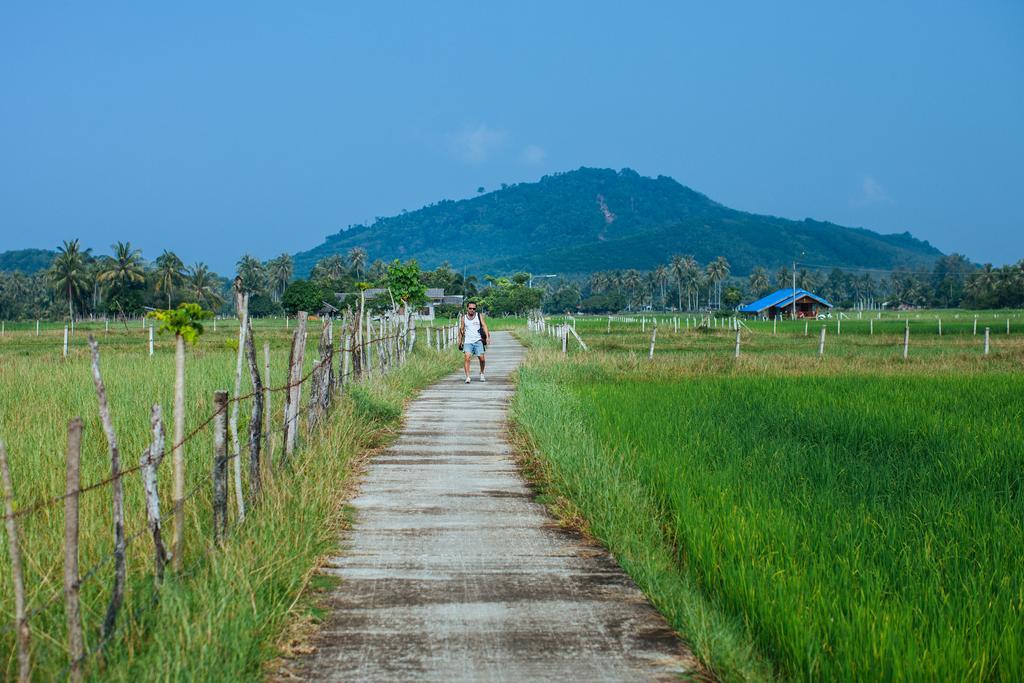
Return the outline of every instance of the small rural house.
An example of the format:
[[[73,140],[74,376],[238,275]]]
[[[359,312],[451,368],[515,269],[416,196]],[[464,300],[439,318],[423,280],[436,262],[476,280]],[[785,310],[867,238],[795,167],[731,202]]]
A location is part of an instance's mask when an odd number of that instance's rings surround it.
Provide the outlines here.
[[[776,291],[749,304],[739,307],[738,312],[771,319],[790,316],[793,310],[795,301],[796,318],[816,318],[820,314],[830,309],[834,306],[825,299],[802,288],[784,288]]]
[[[424,305],[416,310],[415,317],[419,320],[435,320],[435,307],[446,304],[461,307],[464,299],[463,295],[446,295],[443,288],[428,288],[425,293],[427,301]],[[388,288],[370,288],[365,291],[365,298],[369,301],[381,297],[389,299]],[[358,298],[360,293],[340,293],[336,295],[341,303],[352,297]]]

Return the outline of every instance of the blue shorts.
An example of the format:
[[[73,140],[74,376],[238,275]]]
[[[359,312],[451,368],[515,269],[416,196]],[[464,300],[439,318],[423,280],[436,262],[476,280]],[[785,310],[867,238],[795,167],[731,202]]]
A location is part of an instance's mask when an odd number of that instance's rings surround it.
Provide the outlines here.
[[[478,341],[472,343],[464,344],[464,353],[468,355],[481,356],[485,354],[485,348],[482,341]]]

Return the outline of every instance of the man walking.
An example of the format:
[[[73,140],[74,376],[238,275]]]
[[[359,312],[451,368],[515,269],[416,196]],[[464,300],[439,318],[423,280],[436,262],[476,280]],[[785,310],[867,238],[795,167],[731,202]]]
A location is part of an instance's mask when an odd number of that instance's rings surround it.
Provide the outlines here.
[[[478,357],[480,370],[479,381],[485,382],[485,347],[489,338],[489,331],[483,319],[482,314],[478,314],[476,302],[470,302],[467,306],[467,313],[460,318],[458,335],[459,347],[464,353],[465,383],[470,383],[471,359],[474,355]]]

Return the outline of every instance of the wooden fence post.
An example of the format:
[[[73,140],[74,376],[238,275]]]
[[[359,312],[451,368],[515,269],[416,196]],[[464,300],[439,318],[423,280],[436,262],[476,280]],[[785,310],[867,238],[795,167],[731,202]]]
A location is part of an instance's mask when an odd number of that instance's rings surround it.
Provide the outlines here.
[[[31,680],[31,670],[30,647],[31,643],[29,626],[26,611],[25,587],[17,527],[14,515],[14,495],[5,443],[0,440],[0,472],[2,478],[4,502],[5,524],[8,537],[8,548],[12,570],[12,580],[15,603],[15,625],[17,633],[18,667],[19,681],[25,683]]]
[[[63,357],[66,358],[68,354],[68,326],[64,326],[63,349]]]
[[[154,332],[152,324],[148,329],[148,355],[152,357],[154,354]]]
[[[984,333],[984,355],[989,355],[990,347],[990,328],[985,326]]]
[[[214,421],[214,452],[212,472],[213,494],[213,523],[214,541],[217,546],[221,545],[226,537],[227,525],[228,492],[227,471],[227,428],[228,392],[223,390],[217,390],[214,395],[215,416]]]
[[[240,443],[238,435],[238,416],[240,408],[240,401],[236,400],[231,405],[229,425],[232,447],[234,482],[236,503],[238,512],[238,522],[242,523],[245,519],[245,508],[241,470]],[[233,390],[233,396],[237,398],[241,393],[241,374],[249,329],[248,322],[248,304],[249,296],[247,292],[236,292],[236,308],[240,322],[239,329]]]
[[[823,325],[821,329],[819,343],[819,358],[823,357],[825,346],[826,328],[827,327]]]
[[[652,333],[649,350],[649,359],[653,359],[654,352],[656,340],[657,330],[657,325],[655,324],[652,328]]]
[[[299,405],[301,398],[301,383],[304,360],[308,312],[300,311],[297,316],[297,325],[293,337],[292,349],[290,357],[288,383],[289,387],[287,392],[288,400],[285,418],[284,452],[280,462],[284,467],[293,453],[297,439]]]
[[[873,318],[869,318],[869,336],[873,336],[873,326],[874,320]]]
[[[156,584],[160,584],[163,578],[167,555],[162,538],[160,506],[157,484],[158,469],[164,457],[164,433],[162,421],[162,409],[160,404],[153,404],[151,412],[151,423],[152,439],[150,447],[145,450],[140,459],[140,468],[145,498],[147,521],[154,543],[154,567]]]
[[[905,330],[903,352],[903,357],[905,361],[908,358],[910,333],[909,326],[909,318],[905,324]]]
[[[265,391],[259,370],[252,327],[250,318],[248,322],[248,331],[246,337],[246,348],[252,388],[252,408],[249,425],[249,491],[250,499],[255,499],[259,497],[262,485],[261,476],[261,447],[262,443],[261,434],[264,423],[264,405]]]
[[[568,333],[566,330],[566,325],[563,323],[560,328],[560,333],[562,345],[562,353],[567,355],[567,343]]]
[[[739,359],[741,348],[741,330],[737,328],[736,332],[735,347],[735,358]]]
[[[83,424],[80,416],[69,421],[68,429],[66,474],[64,562],[64,587],[66,620],[68,632],[69,678],[76,683],[82,680],[81,666],[84,653],[84,641],[81,618],[79,591],[79,504],[80,478],[80,456]]]
[[[173,471],[173,529],[171,555],[174,571],[181,571],[183,559],[184,509],[185,479],[184,439],[185,425],[185,340],[181,334],[175,334],[175,373],[173,419],[172,463]]]
[[[272,470],[274,445],[273,434],[271,431],[271,426],[272,422],[271,417],[271,377],[270,346],[269,341],[264,341],[264,347],[265,373],[264,396],[264,404],[263,408],[264,414],[263,426],[265,435],[266,445],[266,462],[268,472]]]
[[[938,336],[942,337],[942,320],[940,316],[938,319]]]
[[[975,337],[977,334],[977,316],[974,317],[973,326],[973,333],[972,333]]]
[[[92,373],[97,395],[102,425],[108,444],[111,461],[112,513],[114,532],[114,553],[115,571],[114,582],[102,631],[104,639],[113,633],[116,622],[117,615],[123,601],[126,575],[125,554],[126,544],[124,530],[123,484],[121,474],[120,453],[111,415],[105,387],[100,370],[98,344],[90,333],[88,341],[92,354]]]

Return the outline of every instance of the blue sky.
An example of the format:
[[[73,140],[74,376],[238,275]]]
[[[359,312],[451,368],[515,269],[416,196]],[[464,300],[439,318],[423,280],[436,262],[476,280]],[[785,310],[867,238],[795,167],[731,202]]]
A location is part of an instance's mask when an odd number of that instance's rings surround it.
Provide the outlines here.
[[[667,174],[731,207],[799,219],[811,217],[888,232],[909,231],[941,248],[999,264],[1024,259],[1024,2],[1015,1],[933,2],[683,2],[351,3],[4,3],[0,8],[0,248],[49,247],[74,236],[104,252],[115,239],[131,239],[152,259],[165,247],[226,273],[244,250],[263,258],[312,247],[338,228],[425,204],[581,166],[630,167],[646,175]]]

